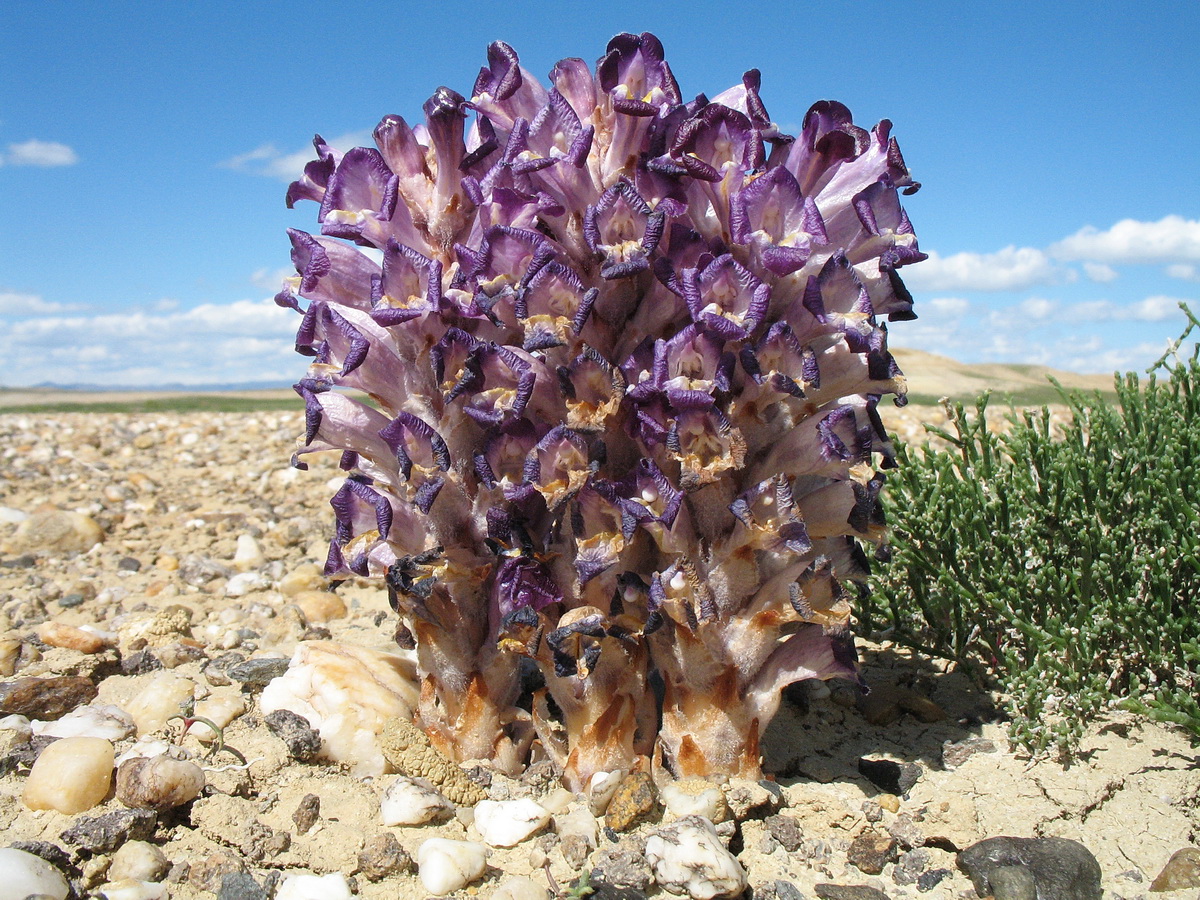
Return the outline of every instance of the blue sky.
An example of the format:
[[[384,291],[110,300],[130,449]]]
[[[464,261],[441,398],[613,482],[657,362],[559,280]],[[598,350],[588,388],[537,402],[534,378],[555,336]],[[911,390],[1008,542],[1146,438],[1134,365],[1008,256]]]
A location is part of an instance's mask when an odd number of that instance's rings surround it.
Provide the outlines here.
[[[305,365],[290,347],[295,321],[268,302],[288,266],[287,226],[315,231],[315,205],[284,208],[284,189],[310,155],[313,132],[345,147],[368,142],[371,128],[387,113],[418,119],[421,102],[441,83],[468,94],[491,39],[508,40],[531,72],[543,77],[559,57],[599,58],[612,33],[649,30],[660,36],[684,95],[718,94],[753,66],[762,70],[764,100],[774,121],[793,132],[815,99],[840,99],[866,127],[887,116],[922,190],[905,204],[930,261],[904,271],[921,319],[892,327],[892,341],[975,362],[1024,362],[1092,372],[1145,367],[1182,328],[1178,299],[1200,306],[1200,50],[1200,4],[942,3],[717,4],[613,2],[600,17],[593,4],[508,2],[502,5],[379,3],[173,3],[145,4],[64,2],[9,5],[0,39],[0,291],[0,386],[47,382],[143,385],[296,379]]]

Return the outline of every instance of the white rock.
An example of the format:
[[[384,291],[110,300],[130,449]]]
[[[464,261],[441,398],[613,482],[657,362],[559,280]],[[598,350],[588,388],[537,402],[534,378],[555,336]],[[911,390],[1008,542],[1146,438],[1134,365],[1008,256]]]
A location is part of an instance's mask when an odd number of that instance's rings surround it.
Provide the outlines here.
[[[331,873],[321,876],[306,874],[295,874],[287,876],[276,891],[275,900],[354,900],[344,874],[338,873]]]
[[[21,510],[12,507],[0,506],[0,523],[11,524],[19,524],[28,518],[28,514]]]
[[[491,895],[491,900],[547,900],[549,892],[545,884],[540,883],[526,876],[514,876],[504,881]]]
[[[72,737],[55,741],[47,746],[37,758],[25,782],[22,800],[29,809],[54,809],[68,816],[90,809],[103,801],[111,785],[114,760],[114,746],[106,739],[91,737]]]
[[[571,804],[576,800],[576,795],[570,791],[563,788],[558,788],[541,797],[538,801],[545,809],[553,815],[566,811]]]
[[[747,887],[747,876],[739,862],[722,844],[712,823],[700,816],[691,816],[657,830],[646,840],[645,855],[652,868],[656,883],[674,894],[685,894],[695,900],[710,900],[740,895]]]
[[[55,900],[66,900],[69,893],[68,882],[59,869],[35,855],[24,851],[10,848],[2,848],[0,852],[0,885],[4,885],[5,897],[25,898],[31,895],[44,895]]]
[[[618,770],[611,772],[597,772],[592,775],[587,788],[587,794],[590,810],[597,816],[603,815],[626,772]]]
[[[719,786],[697,779],[688,779],[682,782],[670,782],[659,788],[659,798],[673,818],[680,819],[692,815],[701,816],[713,822],[718,822],[728,817],[729,809],[724,794]]]
[[[554,829],[561,839],[574,834],[584,839],[590,848],[595,849],[597,845],[599,832],[599,824],[597,818],[587,809],[575,807],[565,812],[553,815]]]
[[[30,720],[23,715],[11,714],[0,718],[0,731],[11,731],[21,738],[28,738],[33,734],[32,727]]]
[[[129,760],[122,764],[117,773],[116,796],[128,807],[164,811],[184,804],[198,797],[206,782],[204,771],[196,764],[187,760],[178,760],[164,754],[150,758],[138,758]]]
[[[106,877],[115,882],[130,880],[149,882],[159,882],[170,869],[170,862],[162,851],[155,845],[144,841],[130,840],[121,845],[114,853]]]
[[[291,710],[306,719],[322,738],[322,756],[349,765],[356,776],[377,776],[384,772],[385,764],[377,736],[388,721],[400,717],[410,718],[420,696],[414,662],[407,657],[329,641],[305,641],[298,645],[287,672],[267,685],[262,692],[260,703],[264,715],[280,709]]]
[[[476,804],[474,811],[474,825],[485,842],[494,847],[512,847],[534,834],[550,821],[550,813],[530,797],[512,800],[501,801],[483,800]]]
[[[488,851],[486,845],[476,842],[451,840],[440,838],[427,839],[418,849],[417,856],[419,876],[426,890],[436,896],[443,896],[459,889],[481,877],[486,872]],[[275,900],[288,900],[278,895]]]
[[[266,560],[256,539],[251,534],[240,534],[237,539],[236,551],[232,562],[234,567],[241,572],[247,572],[265,565]]]
[[[191,756],[185,749],[163,739],[140,738],[128,749],[121,754],[116,760],[117,768],[126,761],[135,758],[150,758],[161,755],[168,754],[181,758]]]
[[[136,727],[131,716],[119,707],[111,705],[79,707],[56,721],[46,722],[36,720],[31,723],[32,732],[37,735],[60,738],[75,737],[98,737],[114,742],[123,740],[133,735],[136,731]]]
[[[99,890],[98,895],[106,900],[168,900],[168,890],[165,885],[143,881],[128,879],[103,885]]]
[[[125,706],[126,710],[136,724],[139,736],[159,731],[171,717],[181,713],[181,705],[193,697],[195,686],[191,680],[166,672],[156,675],[148,681],[144,688]]]
[[[229,578],[224,589],[225,595],[231,597],[240,597],[256,590],[260,590],[270,587],[271,581],[267,576],[259,572],[251,571],[244,571]]]
[[[207,699],[197,702],[193,715],[207,719],[223,730],[235,719],[246,712],[246,701],[240,689],[234,688],[216,689]],[[187,732],[202,741],[209,742],[216,740],[217,735],[207,723],[195,722]]]
[[[422,825],[452,810],[454,805],[428,783],[403,776],[399,776],[387,789],[381,803],[381,813],[382,823],[387,826],[409,826]]]

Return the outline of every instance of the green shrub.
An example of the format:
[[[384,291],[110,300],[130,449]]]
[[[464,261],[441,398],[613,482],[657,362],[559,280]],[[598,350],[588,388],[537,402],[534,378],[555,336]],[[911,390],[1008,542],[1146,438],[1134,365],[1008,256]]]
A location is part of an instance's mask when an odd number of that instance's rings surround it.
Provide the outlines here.
[[[990,671],[1010,698],[1011,737],[1034,753],[1072,750],[1090,717],[1116,704],[1176,723],[1200,737],[1200,609],[1200,347],[1188,359],[1178,356],[1179,345],[1199,322],[1185,307],[1191,325],[1142,385],[1134,373],[1116,377],[1117,403],[1059,389],[1069,420],[1054,427],[1049,410],[1010,414],[1010,430],[1001,436],[986,427],[988,397],[980,398],[973,417],[959,403],[949,407],[949,429],[926,428],[946,442],[946,450],[927,445],[901,452],[901,466],[887,482],[893,554],[891,564],[880,566],[862,614],[866,628],[887,624],[896,640]]]

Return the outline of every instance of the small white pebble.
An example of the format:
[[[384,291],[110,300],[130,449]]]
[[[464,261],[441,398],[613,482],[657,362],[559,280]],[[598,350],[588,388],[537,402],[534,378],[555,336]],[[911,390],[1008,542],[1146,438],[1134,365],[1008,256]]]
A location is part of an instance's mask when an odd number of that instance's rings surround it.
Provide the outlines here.
[[[124,880],[118,882],[106,884],[98,890],[98,895],[106,900],[168,900],[168,890],[166,885],[135,880]]]
[[[352,900],[352,895],[345,876],[340,873],[332,873],[321,876],[306,874],[295,874],[287,876],[276,891],[275,900]]]
[[[485,845],[477,842],[459,841],[440,838],[431,838],[423,843],[416,852],[420,879],[426,890],[436,896],[442,896],[457,890],[480,878],[486,872],[488,851]],[[276,900],[289,900],[281,895],[277,895]]]
[[[79,708],[55,721],[45,722],[39,720],[31,723],[32,732],[37,735],[60,738],[75,737],[96,737],[116,742],[126,739],[136,733],[136,726],[128,713],[118,707],[110,705],[99,705]]]
[[[494,847],[512,847],[531,836],[545,826],[550,818],[550,813],[537,802],[528,797],[514,800],[500,801],[484,800],[475,805],[475,827],[485,842]]]
[[[382,823],[387,826],[412,826],[425,824],[453,809],[453,804],[429,784],[400,775],[387,789],[381,803],[380,808]]]
[[[526,876],[514,876],[504,881],[491,895],[491,900],[547,900],[549,892],[546,886]]]
[[[35,855],[18,849],[2,848],[0,852],[0,882],[9,896],[16,898],[45,895],[53,900],[66,900],[69,893],[68,882],[59,869]]]
[[[685,894],[694,900],[711,900],[736,897],[746,890],[747,882],[746,872],[738,861],[722,844],[712,823],[700,816],[691,816],[658,830],[646,840],[645,856],[652,868],[657,884],[674,894]]]

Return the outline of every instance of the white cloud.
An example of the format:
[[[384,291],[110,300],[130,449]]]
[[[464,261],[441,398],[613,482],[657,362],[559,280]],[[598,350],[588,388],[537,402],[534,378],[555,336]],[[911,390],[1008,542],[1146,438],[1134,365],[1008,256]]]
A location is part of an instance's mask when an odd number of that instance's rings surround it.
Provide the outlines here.
[[[1102,263],[1084,262],[1083,267],[1085,273],[1089,280],[1098,283],[1107,283],[1115,280],[1119,277],[1117,272],[1112,267]]]
[[[1200,281],[1200,267],[1194,264],[1173,264],[1165,267],[1165,274],[1172,278],[1191,281]]]
[[[276,145],[269,143],[221,162],[219,166],[248,174],[273,178],[287,182],[294,181],[300,177],[306,164],[317,157],[313,147],[292,151],[280,150]],[[343,152],[357,146],[374,146],[372,133],[363,131],[345,134],[326,142],[330,146]]]
[[[59,303],[44,300],[40,295],[25,293],[0,291],[0,315],[15,317],[46,315],[81,309],[80,305]]]
[[[264,267],[256,270],[252,273],[249,280],[253,286],[262,290],[279,291],[283,280],[296,275],[295,267],[268,268]]]
[[[294,335],[300,319],[294,311],[282,309],[269,300],[244,300],[228,304],[205,304],[190,309],[85,315],[48,315],[0,322],[0,345],[6,348],[5,382],[10,384],[71,383],[151,387],[167,383],[198,384],[267,381],[290,382],[302,376],[306,362],[294,353]]]
[[[1039,285],[1053,284],[1073,280],[1077,277],[1074,272],[1057,265],[1042,251],[1035,248],[1010,246],[993,253],[962,252],[943,257],[931,251],[927,260],[904,271],[905,282],[912,290],[986,291],[1016,291]]]
[[[75,165],[78,161],[78,156],[72,148],[62,143],[34,139],[20,143],[8,144],[7,153],[2,156],[2,162],[16,166],[58,167]]]
[[[1029,320],[1040,321],[1048,320],[1054,316],[1058,309],[1059,304],[1054,301],[1037,297],[1030,297],[1025,299],[1018,304],[1018,309],[1022,316]]]
[[[1090,225],[1050,247],[1048,252],[1056,258],[1066,260],[1089,260],[1107,263],[1168,263],[1200,261],[1200,220],[1189,220],[1177,215],[1169,215],[1156,222],[1143,222],[1131,219],[1122,220],[1103,232]]]

